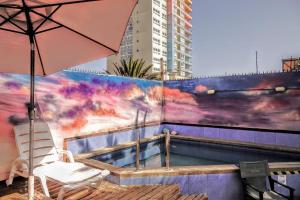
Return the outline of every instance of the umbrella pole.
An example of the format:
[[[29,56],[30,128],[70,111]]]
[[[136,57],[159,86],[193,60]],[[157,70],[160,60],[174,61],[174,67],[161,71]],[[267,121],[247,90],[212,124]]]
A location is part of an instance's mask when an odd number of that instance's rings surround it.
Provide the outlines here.
[[[35,50],[34,43],[32,43],[30,44],[31,48],[31,53],[30,80],[30,103],[28,109],[28,114],[30,122],[29,125],[30,136],[29,137],[29,171],[28,190],[28,198],[29,200],[33,200],[34,198],[34,185],[33,166],[33,152],[34,146],[33,148],[34,136],[34,129],[35,109],[35,104],[34,93],[35,79],[34,75],[35,73],[34,66],[34,62]]]
[[[30,200],[34,200],[34,185],[33,166],[34,168],[33,161],[33,152],[34,148],[33,144],[34,140],[34,130],[35,108],[35,100],[34,95],[35,87],[35,53],[34,34],[33,26],[30,15],[30,8],[26,5],[25,0],[22,0],[27,24],[27,35],[29,36],[30,46],[30,103],[28,107],[29,125],[29,167],[28,188],[28,199]]]

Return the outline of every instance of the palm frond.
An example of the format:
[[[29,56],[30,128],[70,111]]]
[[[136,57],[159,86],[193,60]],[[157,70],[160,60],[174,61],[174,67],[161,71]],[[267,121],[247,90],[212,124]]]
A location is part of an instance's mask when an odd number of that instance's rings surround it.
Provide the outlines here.
[[[134,59],[131,57],[128,59],[121,59],[119,63],[119,65],[116,63],[114,63],[114,68],[113,72],[117,75],[122,76],[126,76],[140,78],[149,79],[153,80],[154,79],[158,80],[159,78],[157,74],[153,74],[151,73],[152,65],[145,66],[146,61],[143,59]],[[108,74],[112,74],[111,72],[107,71],[105,72]]]

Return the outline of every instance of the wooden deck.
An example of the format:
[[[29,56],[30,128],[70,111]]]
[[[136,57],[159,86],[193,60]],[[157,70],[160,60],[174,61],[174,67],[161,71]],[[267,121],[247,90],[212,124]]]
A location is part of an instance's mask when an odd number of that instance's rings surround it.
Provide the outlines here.
[[[79,189],[68,191],[65,196],[65,200],[131,200],[208,200],[207,196],[203,194],[195,195],[181,195],[179,192],[179,185],[161,185],[139,186],[120,186],[107,181],[103,181],[103,183],[97,188],[88,187],[84,187]],[[23,183],[18,185],[12,186],[15,188],[10,188],[5,190],[5,188],[0,189],[0,200],[26,200],[26,184],[23,180]],[[50,191],[51,198],[46,198],[42,193],[41,187],[36,182],[36,200],[47,200],[56,199],[61,186],[48,181],[48,187]],[[7,195],[3,197],[1,194]]]

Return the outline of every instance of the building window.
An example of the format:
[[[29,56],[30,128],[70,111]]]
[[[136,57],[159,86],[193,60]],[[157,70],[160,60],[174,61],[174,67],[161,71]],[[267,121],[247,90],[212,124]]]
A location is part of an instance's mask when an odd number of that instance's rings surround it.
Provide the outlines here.
[[[153,7],[153,11],[156,15],[160,16],[160,11],[158,9],[154,8]]]
[[[154,47],[153,49],[154,53],[159,54],[160,54],[160,52],[161,50],[157,48]]]
[[[153,67],[153,71],[157,71],[157,72],[161,70],[159,69],[161,68]]]
[[[162,32],[162,35],[165,37],[167,37],[167,33],[166,32]]]
[[[153,18],[153,22],[157,25],[160,26],[160,20],[159,20],[155,18]]]
[[[160,30],[155,28],[153,28],[154,33],[158,34],[159,36],[160,34]]]
[[[160,39],[154,38],[153,37],[153,42],[156,44],[160,45]]]
[[[153,58],[154,62],[159,63],[160,63],[160,59],[156,57]]]
[[[163,40],[162,45],[163,47],[167,47],[167,42],[164,42]]]
[[[160,1],[158,0],[153,0],[154,4],[155,4],[160,7]]]

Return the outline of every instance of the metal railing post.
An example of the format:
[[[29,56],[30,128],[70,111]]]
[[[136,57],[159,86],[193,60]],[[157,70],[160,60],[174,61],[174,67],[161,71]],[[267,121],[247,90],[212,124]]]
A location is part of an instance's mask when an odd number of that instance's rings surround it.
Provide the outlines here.
[[[139,170],[140,168],[140,133],[138,125],[139,115],[139,110],[137,110],[136,117],[136,125],[135,123],[136,127],[136,170]]]
[[[170,131],[167,131],[165,137],[165,152],[166,150],[165,164],[168,171],[170,168]]]

